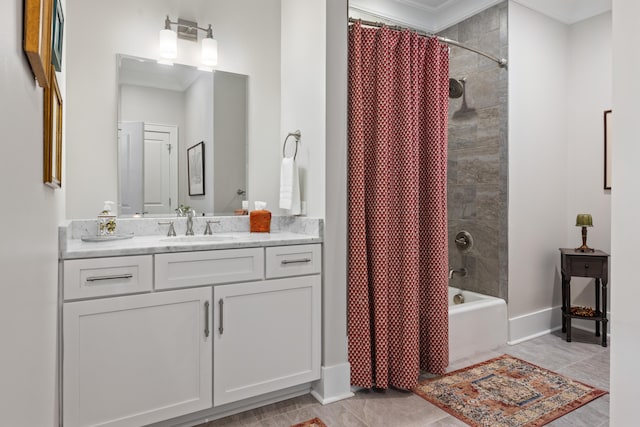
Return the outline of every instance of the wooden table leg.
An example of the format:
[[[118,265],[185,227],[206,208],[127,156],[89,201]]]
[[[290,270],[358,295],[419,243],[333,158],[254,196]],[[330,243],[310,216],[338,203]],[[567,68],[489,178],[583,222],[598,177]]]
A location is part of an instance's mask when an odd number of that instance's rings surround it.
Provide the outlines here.
[[[602,326],[603,330],[602,331],[602,346],[607,348],[607,326],[608,322],[607,315],[607,279],[606,277],[602,279]]]
[[[570,277],[568,277],[566,281],[565,298],[565,310],[566,316],[565,315],[566,322],[565,320],[566,326],[566,342],[572,342],[571,333],[571,306]]]
[[[566,306],[566,288],[565,290],[566,283],[566,279],[564,273],[561,274],[562,279],[561,280],[562,302],[562,311],[561,315],[562,319],[562,332],[565,333],[566,331],[566,317],[565,315],[567,307]]]
[[[601,289],[600,280],[601,279],[597,278],[595,280],[595,308],[596,312],[601,312],[600,301],[600,293]],[[596,321],[595,324],[595,336],[598,337],[600,336],[600,321]]]

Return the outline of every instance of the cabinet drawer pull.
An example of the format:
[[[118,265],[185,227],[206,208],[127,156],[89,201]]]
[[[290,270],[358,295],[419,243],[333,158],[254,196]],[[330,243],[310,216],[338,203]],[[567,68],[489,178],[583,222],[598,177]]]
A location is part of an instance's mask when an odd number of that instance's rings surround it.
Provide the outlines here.
[[[220,299],[219,302],[219,332],[221,336],[223,333],[223,306],[224,302],[223,299]]]
[[[308,258],[303,258],[305,259],[286,260],[282,260],[281,263],[282,264],[284,265],[289,264],[304,263],[308,263],[312,261],[312,260]]]
[[[204,305],[205,309],[205,326],[204,333],[205,337],[209,337],[210,332],[209,327],[209,308],[210,304],[209,301],[205,301]]]
[[[131,274],[124,274],[120,275],[98,276],[91,276],[86,278],[86,282],[90,282],[107,280],[122,279],[129,279],[133,277],[133,275]]]

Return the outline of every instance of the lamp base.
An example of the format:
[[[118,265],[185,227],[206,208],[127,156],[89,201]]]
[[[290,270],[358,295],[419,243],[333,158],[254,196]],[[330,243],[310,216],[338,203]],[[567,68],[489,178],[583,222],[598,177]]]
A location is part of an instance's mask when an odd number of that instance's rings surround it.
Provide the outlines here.
[[[591,248],[588,247],[586,243],[587,241],[587,228],[586,226],[582,226],[581,235],[582,233],[582,245],[579,247],[575,249],[575,251],[580,252],[594,252],[595,250]]]

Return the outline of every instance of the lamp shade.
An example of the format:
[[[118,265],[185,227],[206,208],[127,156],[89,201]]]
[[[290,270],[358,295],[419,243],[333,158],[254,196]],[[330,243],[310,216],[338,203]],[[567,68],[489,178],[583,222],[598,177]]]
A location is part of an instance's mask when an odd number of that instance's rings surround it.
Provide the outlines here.
[[[201,52],[201,61],[204,65],[211,66],[216,66],[218,62],[218,45],[217,40],[209,37],[202,39]]]
[[[170,59],[176,58],[177,54],[177,34],[170,29],[162,29],[159,34],[160,54],[161,58]]]
[[[576,220],[576,226],[583,227],[592,227],[593,225],[592,218],[591,214],[578,214]]]

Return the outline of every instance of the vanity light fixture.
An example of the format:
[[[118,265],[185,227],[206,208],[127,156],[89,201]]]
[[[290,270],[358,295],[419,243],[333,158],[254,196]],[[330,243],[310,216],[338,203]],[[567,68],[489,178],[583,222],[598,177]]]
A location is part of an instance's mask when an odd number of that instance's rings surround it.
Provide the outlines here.
[[[206,35],[201,44],[201,61],[204,66],[211,67],[217,65],[218,59],[218,43],[213,37],[213,31],[210,23],[207,28],[198,27],[197,22],[186,20],[179,18],[177,22],[172,22],[167,14],[165,20],[164,29],[161,30],[159,35],[160,51],[161,60],[157,62],[171,64],[171,60],[177,57],[177,38],[197,42],[198,38],[198,30],[204,31]],[[177,32],[172,30],[171,25],[177,25]]]

